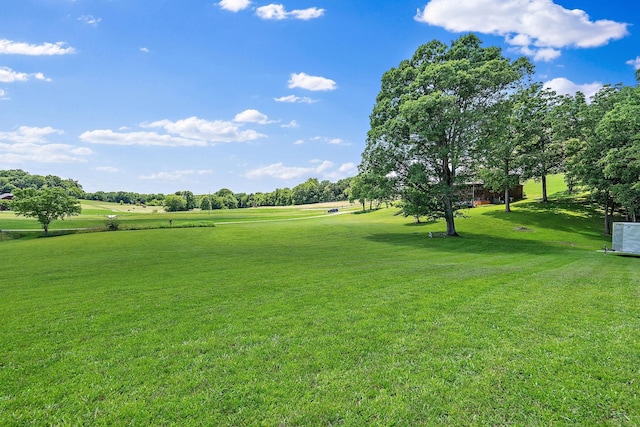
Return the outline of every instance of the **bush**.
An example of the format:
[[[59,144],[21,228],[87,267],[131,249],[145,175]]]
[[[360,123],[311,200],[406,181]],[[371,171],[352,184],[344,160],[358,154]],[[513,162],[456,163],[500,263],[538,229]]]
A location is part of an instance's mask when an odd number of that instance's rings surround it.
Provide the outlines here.
[[[108,231],[118,231],[120,226],[120,224],[117,218],[108,218],[105,224],[107,232]]]

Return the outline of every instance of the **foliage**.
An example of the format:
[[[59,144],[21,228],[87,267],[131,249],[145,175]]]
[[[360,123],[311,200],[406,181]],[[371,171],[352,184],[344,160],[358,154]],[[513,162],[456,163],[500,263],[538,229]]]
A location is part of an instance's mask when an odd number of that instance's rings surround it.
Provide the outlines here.
[[[604,177],[611,182],[610,192],[613,199],[627,210],[631,218],[635,221],[640,213],[640,86],[628,92],[626,97],[619,102],[602,118],[596,130],[596,136],[610,148],[600,162],[603,168]]]
[[[166,196],[163,201],[165,211],[169,212],[186,211],[187,209],[187,205],[186,200],[183,196],[175,194],[171,194]]]
[[[533,72],[531,64],[523,57],[513,62],[503,56],[497,47],[482,48],[480,39],[473,35],[464,35],[449,46],[435,40],[418,48],[413,57],[388,71],[382,76],[382,86],[370,118],[371,127],[360,167],[360,171],[379,176],[393,176],[397,181],[397,190],[411,184],[415,190],[436,196],[438,212],[442,212],[447,224],[447,235],[457,235],[454,222],[456,188],[470,176],[472,167],[470,154],[479,138],[483,119],[522,79]]]
[[[209,195],[205,195],[200,198],[200,209],[203,210],[210,210],[211,208],[211,198]]]
[[[635,153],[634,147],[637,143],[640,133],[637,116],[638,108],[639,88],[619,86],[606,86],[595,95],[590,104],[583,103],[579,111],[579,135],[568,143],[567,171],[570,176],[589,190],[592,198],[603,206],[604,214],[604,234],[610,234],[612,218],[616,204],[625,206],[633,217],[637,211],[633,187],[640,180],[640,176],[633,175],[633,169],[624,170],[625,164],[631,167],[634,165]]]
[[[105,222],[105,226],[108,231],[118,231],[120,227],[120,222],[117,217],[109,217]]]
[[[11,206],[16,215],[35,218],[39,221],[44,230],[45,234],[48,233],[50,223],[55,220],[62,220],[66,217],[81,214],[81,207],[77,199],[67,194],[65,190],[59,187],[46,187],[40,190],[31,188],[15,190]]]
[[[57,176],[51,175],[44,176],[31,174],[19,169],[11,170],[0,170],[0,193],[6,193],[13,192],[18,189],[27,189],[29,188],[38,190],[47,187],[56,187],[64,189],[66,193],[74,197],[78,198],[82,197],[84,193],[80,184],[76,181],[69,179],[63,179]]]
[[[185,201],[185,209],[183,210],[191,210],[197,207],[196,199],[194,195],[191,191],[186,190],[184,191],[180,191],[175,193],[175,194],[183,197]]]

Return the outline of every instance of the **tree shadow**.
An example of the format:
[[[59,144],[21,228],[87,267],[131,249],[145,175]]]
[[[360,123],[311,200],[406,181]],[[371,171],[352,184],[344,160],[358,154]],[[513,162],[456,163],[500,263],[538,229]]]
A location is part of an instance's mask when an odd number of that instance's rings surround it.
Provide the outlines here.
[[[522,226],[544,228],[569,233],[579,234],[587,236],[602,236],[604,216],[597,212],[597,208],[592,202],[557,199],[545,203],[533,201],[514,203],[512,212],[507,212],[495,210],[485,212],[481,214],[510,223],[515,227]]]
[[[434,233],[434,237],[430,238],[428,233],[377,233],[365,237],[372,242],[404,247],[435,250],[450,253],[467,253],[476,255],[483,254],[496,254],[523,253],[534,256],[539,255],[565,254],[570,251],[583,250],[585,249],[574,248],[572,244],[559,242],[550,242],[512,238],[504,238],[493,235],[465,232],[461,237],[441,237],[441,233]]]

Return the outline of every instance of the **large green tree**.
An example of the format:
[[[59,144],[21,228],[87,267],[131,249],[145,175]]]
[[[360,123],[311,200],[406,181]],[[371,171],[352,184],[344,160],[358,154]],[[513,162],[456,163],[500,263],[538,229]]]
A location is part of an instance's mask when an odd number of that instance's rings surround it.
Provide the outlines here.
[[[626,92],[628,92],[600,121],[596,129],[597,138],[601,141],[603,146],[610,147],[599,162],[603,169],[603,175],[611,184],[609,189],[611,196],[615,202],[626,210],[630,218],[635,222],[640,214],[640,86]]]
[[[604,233],[608,235],[611,231],[611,223],[616,203],[612,192],[615,180],[605,174],[605,165],[602,161],[610,151],[620,148],[623,139],[615,137],[616,127],[602,128],[601,123],[607,114],[611,111],[630,94],[632,88],[623,86],[605,86],[592,98],[590,103],[582,106],[579,113],[580,119],[578,137],[571,140],[567,147],[567,171],[571,178],[589,190],[592,198],[603,206],[604,214]],[[580,95],[576,98],[580,101]]]
[[[531,136],[527,127],[523,124],[529,114],[530,108],[530,97],[532,88],[527,88],[513,93],[504,101],[497,104],[485,114],[482,130],[474,156],[479,166],[478,175],[483,181],[485,187],[497,192],[504,192],[505,212],[511,212],[509,190],[518,184],[521,180],[523,165],[523,148],[526,142]]]
[[[391,69],[383,75],[381,87],[371,116],[366,148],[362,155],[361,172],[390,177],[397,181],[396,187],[401,191],[406,185],[433,196],[437,203],[437,210],[446,219],[447,235],[457,236],[454,221],[456,195],[460,184],[469,179],[471,168],[471,150],[478,140],[483,116],[505,97],[525,77],[534,71],[529,61],[523,58],[512,61],[504,57],[498,47],[482,47],[480,39],[473,35],[466,35],[452,42],[450,46],[436,40],[419,47],[411,59],[402,61],[399,66]]]
[[[570,98],[557,95],[554,91],[544,88],[539,84],[534,84],[528,90],[527,96],[523,101],[518,121],[522,129],[521,135],[524,136],[521,147],[522,178],[527,179],[532,178],[541,181],[542,191],[542,203],[548,203],[547,180],[548,175],[562,172],[564,167],[566,134],[573,128],[572,107],[573,103]]]
[[[186,199],[182,195],[174,194],[170,194],[165,197],[163,203],[165,211],[170,212],[184,211],[187,210]]]
[[[14,198],[11,203],[11,206],[16,215],[36,218],[41,224],[46,235],[48,232],[50,223],[55,220],[62,220],[66,217],[81,214],[81,208],[80,204],[76,198],[67,194],[64,189],[57,187],[47,187],[37,190],[32,188],[24,189],[16,189],[14,193]]]

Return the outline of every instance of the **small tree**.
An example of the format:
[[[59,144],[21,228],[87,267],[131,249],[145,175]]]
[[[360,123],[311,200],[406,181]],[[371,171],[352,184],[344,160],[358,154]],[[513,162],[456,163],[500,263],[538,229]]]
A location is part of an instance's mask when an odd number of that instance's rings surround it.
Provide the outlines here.
[[[56,187],[48,187],[40,190],[30,189],[16,189],[14,195],[11,205],[16,215],[35,218],[40,222],[46,235],[48,232],[50,223],[54,220],[59,219],[63,221],[65,217],[81,214],[81,207],[77,199],[67,194],[62,188]]]
[[[210,210],[211,208],[211,203],[210,196],[208,195],[203,195],[200,201],[200,209],[203,210]]]
[[[170,212],[182,211],[186,210],[186,200],[182,195],[171,194],[166,196],[163,203],[165,211]]]

